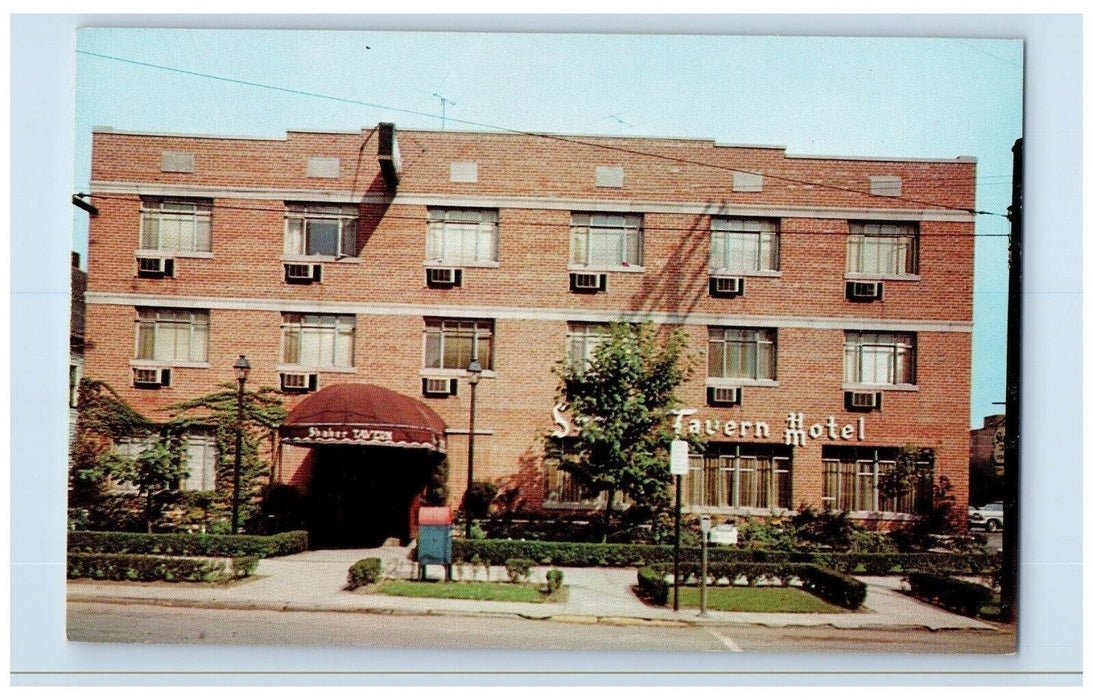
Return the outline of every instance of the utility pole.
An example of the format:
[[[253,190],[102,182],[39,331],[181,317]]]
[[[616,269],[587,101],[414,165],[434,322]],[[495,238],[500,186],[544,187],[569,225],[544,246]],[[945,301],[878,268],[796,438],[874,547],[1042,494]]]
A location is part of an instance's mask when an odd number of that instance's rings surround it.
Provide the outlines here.
[[[1019,462],[1021,359],[1022,281],[1023,239],[1023,139],[1017,139],[1013,147],[1012,199],[1008,214],[1011,226],[1010,239],[1006,382],[1006,425],[1004,449],[1003,541],[1000,612],[1002,620],[1013,623],[1017,618],[1019,515],[1018,501],[1019,487]]]

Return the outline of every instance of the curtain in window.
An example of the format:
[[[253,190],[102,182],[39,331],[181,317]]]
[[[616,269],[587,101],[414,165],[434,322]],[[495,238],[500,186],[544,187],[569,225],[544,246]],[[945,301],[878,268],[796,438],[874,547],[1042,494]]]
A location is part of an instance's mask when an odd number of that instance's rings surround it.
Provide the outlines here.
[[[912,334],[883,334],[847,332],[844,351],[844,382],[883,385],[914,383],[914,352],[915,340]]]
[[[769,271],[778,269],[778,226],[777,221],[741,219],[716,219],[711,220],[711,242],[710,267],[712,271],[746,272],[761,271]]]
[[[635,265],[642,265],[642,246],[641,215],[589,214],[573,214],[571,228],[571,263],[596,267],[610,267],[624,264]]]
[[[315,367],[353,367],[353,350],[355,335],[355,319],[350,316],[287,315],[283,329],[283,348],[282,359],[284,363]]]
[[[775,379],[775,338],[774,331],[770,329],[727,329],[711,328],[708,351],[708,376],[714,378],[755,379]]]
[[[141,310],[138,315],[137,340],[137,359],[155,360],[164,362],[179,361],[204,362],[207,358],[208,326],[208,313],[170,310]]]
[[[425,336],[425,368],[465,369],[469,366],[477,343],[479,364],[485,369],[492,369],[492,324],[484,321],[442,320],[427,321]]]
[[[910,224],[870,224],[851,223],[848,245],[847,271],[868,274],[912,274],[917,272],[916,252],[917,248],[917,227]]]

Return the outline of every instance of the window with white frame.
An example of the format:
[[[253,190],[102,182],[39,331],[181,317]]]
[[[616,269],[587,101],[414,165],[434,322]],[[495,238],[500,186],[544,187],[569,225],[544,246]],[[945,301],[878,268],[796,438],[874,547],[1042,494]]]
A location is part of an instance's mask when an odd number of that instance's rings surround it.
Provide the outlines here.
[[[209,312],[202,310],[137,308],[136,359],[168,363],[175,362],[207,362],[209,326]]]
[[[218,454],[215,435],[215,431],[211,429],[193,429],[187,435],[186,441],[187,475],[180,486],[184,490],[212,491],[216,489],[216,471]]]
[[[358,206],[350,205],[288,204],[286,213],[284,251],[285,256],[312,256],[357,257],[357,226],[359,215]]]
[[[216,489],[217,448],[214,429],[195,427],[185,434],[185,460],[184,468],[187,474],[179,483],[171,484],[172,488],[183,490],[192,490],[211,491]],[[133,460],[139,459],[148,446],[150,438],[134,436],[120,439],[112,448],[115,453]],[[110,489],[117,493],[135,493],[138,488],[126,482],[114,482]]]
[[[498,232],[498,214],[497,210],[473,209],[451,209],[429,208],[427,229],[426,256],[427,261],[450,265],[468,265],[497,262]]]
[[[822,453],[824,476],[823,502],[825,509],[835,511],[857,511],[907,513],[925,513],[930,506],[932,478],[927,476],[896,494],[885,494],[881,486],[884,475],[895,467],[899,448],[824,446]],[[926,460],[918,464],[921,474],[931,474],[933,467],[933,458],[928,455]]]
[[[180,200],[153,198],[143,198],[141,204],[140,249],[176,253],[203,252],[211,252],[211,226],[212,202],[205,200]]]
[[[916,347],[916,338],[914,333],[882,333],[846,331],[844,346],[844,381],[851,384],[886,385],[915,384]]]
[[[740,273],[776,271],[779,269],[779,227],[778,220],[734,218],[712,218],[711,224],[710,272],[736,272]]]
[[[693,508],[791,508],[791,466],[792,448],[787,446],[739,443],[709,443],[706,454],[694,454],[690,456],[688,473],[684,478],[682,486],[685,506]]]
[[[351,368],[354,364],[355,327],[355,315],[345,315],[283,313],[282,318],[282,363],[304,367],[320,367]]]
[[[492,370],[494,324],[492,320],[427,318],[425,322],[424,345],[424,368],[429,369],[466,369],[475,355],[484,370]]]
[[[708,346],[708,378],[762,380],[776,380],[776,329],[758,329],[710,327]]]
[[[601,323],[569,322],[567,336],[567,362],[571,367],[582,368],[587,368],[592,359],[596,348],[609,338],[611,333],[610,325]]]
[[[877,223],[851,222],[847,253],[847,272],[852,273],[887,275],[903,275],[918,274],[918,226],[913,223]]]
[[[571,227],[571,264],[593,268],[627,266],[641,266],[643,242],[642,214],[573,213]]]

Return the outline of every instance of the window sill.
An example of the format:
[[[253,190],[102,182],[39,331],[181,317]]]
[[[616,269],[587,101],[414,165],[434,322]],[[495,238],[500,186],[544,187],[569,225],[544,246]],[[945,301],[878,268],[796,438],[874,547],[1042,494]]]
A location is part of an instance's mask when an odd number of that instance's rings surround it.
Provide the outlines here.
[[[776,380],[736,378],[714,378],[708,377],[705,381],[705,387],[727,388],[744,387],[778,387],[780,383]]]
[[[433,260],[433,261],[423,261],[423,267],[458,268],[464,269],[471,268],[476,268],[495,269],[500,267],[500,262],[454,262]]]
[[[210,252],[190,251],[176,251],[152,249],[137,249],[135,252],[135,257],[185,258],[206,259],[213,259],[214,255]]]
[[[289,365],[281,364],[276,367],[276,372],[295,373],[320,373],[343,374],[356,374],[357,370],[353,367],[312,366],[296,365]]]
[[[578,502],[551,502],[543,501],[541,505],[544,510],[570,510],[591,511],[602,510],[604,506],[603,502],[590,503]]]
[[[795,516],[797,512],[790,509],[779,507],[739,507],[717,506],[682,506],[682,513],[736,516],[782,518]]]
[[[709,276],[728,277],[752,277],[781,278],[783,273],[779,270],[757,270],[745,271],[721,269],[709,269]]]
[[[469,377],[469,372],[465,370],[461,369],[433,368],[424,368],[419,371],[419,376],[426,377],[445,378],[449,377],[464,378]],[[481,374],[481,378],[493,379],[497,376],[495,370],[484,370]]]
[[[130,366],[136,368],[180,368],[207,369],[211,368],[211,364],[207,362],[179,361],[171,360],[163,361],[136,359],[130,360]]]
[[[339,257],[325,255],[301,256],[290,256],[286,255],[281,257],[280,262],[291,264],[323,263],[360,264],[360,258],[347,256]]]
[[[909,384],[870,384],[844,383],[841,390],[848,391],[891,391],[916,392],[919,390],[917,385]]]
[[[605,266],[586,266],[573,264],[569,264],[567,268],[569,272],[598,273],[618,272],[627,273],[645,273],[644,266],[631,265]]]
[[[896,281],[917,282],[921,282],[921,275],[913,274],[867,273],[845,272],[844,279],[851,281]]]
[[[909,513],[870,511],[853,510],[851,511],[846,511],[847,517],[854,519],[858,519],[882,521],[910,521],[917,520],[920,516]]]

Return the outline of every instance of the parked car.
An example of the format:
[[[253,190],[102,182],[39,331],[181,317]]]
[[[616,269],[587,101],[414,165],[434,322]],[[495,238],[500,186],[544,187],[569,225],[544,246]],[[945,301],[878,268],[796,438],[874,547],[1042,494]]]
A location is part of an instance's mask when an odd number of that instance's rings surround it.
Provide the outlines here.
[[[968,507],[968,524],[969,528],[983,528],[990,532],[995,532],[1002,529],[1003,525],[1003,503],[987,503],[980,508]]]

